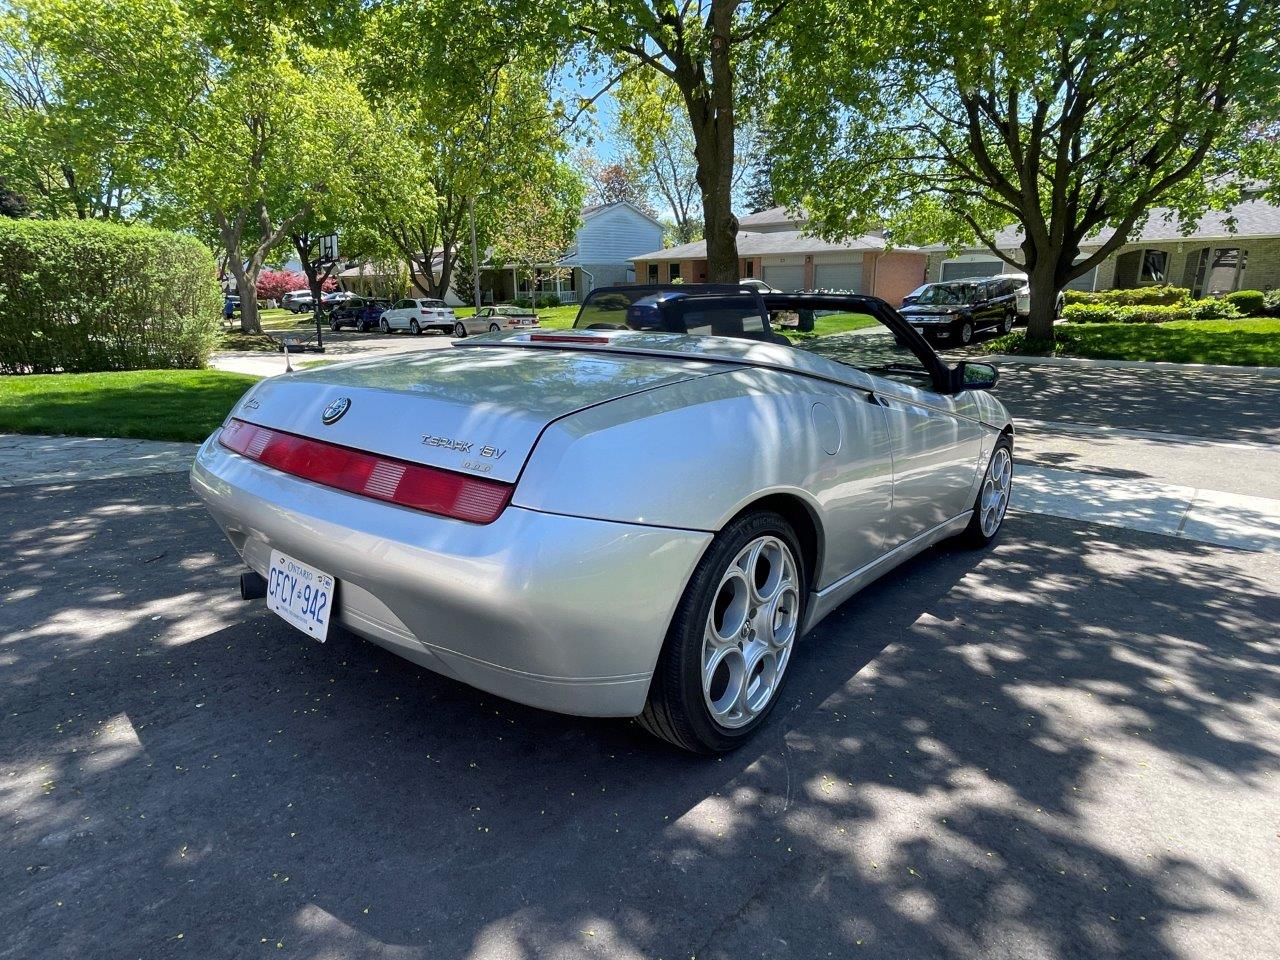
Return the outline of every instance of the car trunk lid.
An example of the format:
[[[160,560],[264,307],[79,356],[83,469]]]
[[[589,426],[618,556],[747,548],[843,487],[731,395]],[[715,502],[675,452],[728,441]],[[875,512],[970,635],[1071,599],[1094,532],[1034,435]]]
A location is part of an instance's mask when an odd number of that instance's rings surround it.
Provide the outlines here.
[[[379,455],[514,483],[544,427],[557,419],[603,402],[719,371],[716,363],[569,351],[533,351],[507,348],[482,350],[443,349],[407,357],[384,358],[320,368],[264,380],[240,401],[232,415],[246,422]]]

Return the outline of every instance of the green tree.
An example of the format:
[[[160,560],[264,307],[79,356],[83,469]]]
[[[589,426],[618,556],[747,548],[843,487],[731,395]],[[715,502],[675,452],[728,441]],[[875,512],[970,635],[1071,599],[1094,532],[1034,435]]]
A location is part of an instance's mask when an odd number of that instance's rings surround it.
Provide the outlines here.
[[[699,198],[707,243],[708,279],[733,283],[740,276],[736,237],[739,224],[732,208],[739,129],[771,62],[769,43],[784,11],[798,7],[799,0],[780,0],[771,4],[756,4],[735,0],[705,0],[696,4],[675,5],[654,0],[613,0],[570,5],[563,21],[568,28],[588,37],[589,47],[615,64],[620,78],[632,72],[654,73],[669,81],[675,90],[692,138]]]
[[[788,65],[773,118],[780,135],[773,179],[786,202],[805,205],[828,236],[847,235],[883,219],[898,239],[961,244],[975,239],[1031,277],[1031,339],[1052,339],[1055,293],[1124,244],[1154,205],[1169,206],[1188,230],[1205,211],[1234,201],[1249,179],[1276,171],[1276,141],[1254,134],[1280,110],[1280,7],[1270,0],[1196,0],[1170,5],[1147,0],[986,0],[960,8],[937,0],[920,0],[888,12],[855,0],[833,0],[821,17],[788,24]],[[1021,227],[1021,247],[1012,253],[994,243],[995,230],[1010,225]],[[1097,245],[1083,257],[1080,244]]]
[[[241,298],[243,330],[260,332],[256,294],[257,276],[272,253],[292,235],[314,235],[359,205],[363,185],[356,174],[362,157],[376,142],[371,111],[352,78],[352,66],[344,55],[302,44],[282,30],[267,28],[249,49],[222,48],[210,67],[207,92],[193,108],[179,155],[163,168],[171,202],[171,215],[187,221],[202,220],[226,254],[226,265],[235,278]]]
[[[22,0],[0,11],[0,173],[28,200],[36,216],[130,220],[143,214],[160,162],[174,150],[176,129],[202,88],[205,55],[189,14],[177,0]]]
[[[491,250],[491,263],[513,266],[517,272],[534,279],[551,280],[566,271],[556,265],[571,247],[579,223],[584,187],[582,179],[565,164],[556,164],[537,180],[525,181],[511,201],[493,211]]]
[[[376,171],[368,174],[362,217],[367,225],[387,239],[410,264],[415,281],[427,296],[443,298],[454,283],[458,256],[469,243],[469,212],[473,207],[482,232],[512,204],[523,202],[530,183],[558,183],[554,175],[565,148],[565,121],[549,98],[547,76],[552,60],[545,49],[528,47],[519,36],[498,31],[487,7],[442,5],[436,0],[410,1],[385,5],[370,19],[363,47],[375,52],[365,67],[363,85],[395,133],[395,141],[371,161]],[[567,211],[559,210],[548,227],[553,236],[556,219]]]

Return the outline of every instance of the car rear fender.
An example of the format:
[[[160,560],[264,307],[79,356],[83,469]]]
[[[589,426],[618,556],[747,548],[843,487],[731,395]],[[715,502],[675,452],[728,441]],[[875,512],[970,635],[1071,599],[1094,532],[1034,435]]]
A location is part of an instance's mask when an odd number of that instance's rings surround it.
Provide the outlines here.
[[[539,440],[517,484],[512,503],[544,512],[690,530],[718,531],[743,510],[769,497],[784,497],[803,506],[813,521],[818,551],[813,565],[815,585],[827,579],[828,541],[822,531],[846,526],[873,535],[875,520],[887,505],[892,478],[887,435],[860,436],[842,435],[843,443],[832,444],[832,434],[815,428],[815,404],[826,407],[821,416],[840,418],[843,404],[867,404],[857,392],[809,378],[758,368],[743,368],[695,380],[681,382],[584,410],[550,425]],[[839,457],[825,449],[843,447]],[[851,528],[849,540],[864,533]]]

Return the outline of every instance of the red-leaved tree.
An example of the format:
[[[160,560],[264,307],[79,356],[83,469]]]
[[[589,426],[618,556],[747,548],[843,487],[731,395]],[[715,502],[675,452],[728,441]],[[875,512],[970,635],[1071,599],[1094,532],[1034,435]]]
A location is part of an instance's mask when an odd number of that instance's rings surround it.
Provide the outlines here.
[[[271,300],[279,301],[286,292],[308,289],[308,280],[304,274],[294,271],[265,269],[260,273],[257,284],[257,296],[260,301]],[[322,288],[324,292],[329,292],[337,289],[337,281],[331,277],[326,279]]]

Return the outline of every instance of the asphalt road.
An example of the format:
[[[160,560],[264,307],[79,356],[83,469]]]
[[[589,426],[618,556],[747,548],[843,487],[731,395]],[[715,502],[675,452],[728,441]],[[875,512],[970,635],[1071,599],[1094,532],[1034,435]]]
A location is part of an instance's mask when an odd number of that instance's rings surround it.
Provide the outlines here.
[[[1272,956],[1280,936],[1280,593],[1280,558],[1029,514],[1011,515],[999,546],[985,553],[935,549],[846,605],[806,639],[788,680],[787,703],[748,747],[720,760],[681,756],[626,722],[565,718],[506,703],[429,673],[344,633],[320,646],[234,594],[235,557],[176,474],[0,491],[0,958],[634,958],[1241,958]]]

